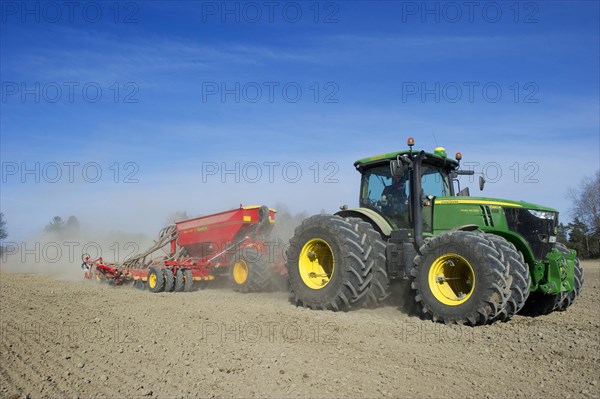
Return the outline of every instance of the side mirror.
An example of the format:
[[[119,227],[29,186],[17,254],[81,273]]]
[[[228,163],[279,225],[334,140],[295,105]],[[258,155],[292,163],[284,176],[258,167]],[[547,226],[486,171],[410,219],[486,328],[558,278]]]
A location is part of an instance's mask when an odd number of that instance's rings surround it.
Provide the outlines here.
[[[392,176],[397,177],[402,177],[404,174],[404,164],[398,159],[390,161],[390,171]]]
[[[455,170],[451,172],[453,176],[466,175],[474,175],[475,173],[475,171],[473,170]]]
[[[484,188],[485,182],[485,180],[483,176],[479,176],[479,187],[481,192]]]

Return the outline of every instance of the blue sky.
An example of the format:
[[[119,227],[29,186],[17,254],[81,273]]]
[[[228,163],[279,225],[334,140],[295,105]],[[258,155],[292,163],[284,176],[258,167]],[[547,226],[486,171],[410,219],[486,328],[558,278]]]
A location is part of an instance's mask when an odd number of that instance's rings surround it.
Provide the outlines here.
[[[54,215],[77,215],[85,226],[154,234],[173,211],[184,210],[193,215],[219,211],[240,204],[285,204],[292,212],[333,212],[342,204],[356,205],[359,177],[352,165],[357,158],[404,148],[408,136],[414,137],[419,148],[431,150],[441,144],[452,154],[461,150],[465,162],[476,162],[489,176],[485,196],[520,199],[555,207],[569,220],[566,190],[600,167],[599,74],[599,2],[480,2],[471,9],[462,2],[194,2],[34,2],[2,1],[0,28],[0,120],[2,171],[1,204],[12,240],[20,240],[40,230]],[[234,170],[239,163],[238,171],[222,175],[222,169]],[[25,167],[35,172],[23,175]],[[72,164],[73,179],[67,175]]]

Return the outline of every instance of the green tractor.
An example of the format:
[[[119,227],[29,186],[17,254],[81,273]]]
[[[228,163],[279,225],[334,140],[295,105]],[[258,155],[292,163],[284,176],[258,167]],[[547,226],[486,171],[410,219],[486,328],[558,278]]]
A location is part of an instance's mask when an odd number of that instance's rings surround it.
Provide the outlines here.
[[[439,147],[432,153],[413,150],[414,139],[408,139],[409,150],[385,154],[358,160],[354,165],[362,175],[358,208],[350,209],[345,206],[334,215],[322,214],[307,218],[296,229],[287,254],[287,265],[291,298],[297,305],[314,309],[347,310],[364,306],[375,306],[389,295],[390,280],[409,280],[416,303],[423,317],[439,322],[476,325],[509,319],[518,312],[537,315],[568,308],[580,294],[583,283],[583,271],[575,252],[556,242],[558,219],[557,210],[524,202],[469,196],[468,188],[455,192],[455,184],[460,188],[457,177],[461,175],[474,175],[474,170],[460,170],[461,153],[456,153],[456,160],[448,158],[444,149]],[[479,185],[483,189],[484,180],[480,176]]]

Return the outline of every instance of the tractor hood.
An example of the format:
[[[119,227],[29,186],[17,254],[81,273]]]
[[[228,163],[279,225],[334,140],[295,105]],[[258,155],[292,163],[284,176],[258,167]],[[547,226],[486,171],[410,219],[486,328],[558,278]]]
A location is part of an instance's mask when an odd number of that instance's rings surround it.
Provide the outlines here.
[[[553,248],[556,241],[558,221],[558,212],[554,209],[526,202],[482,197],[438,197],[434,199],[433,216],[433,232],[435,234],[450,230],[460,226],[473,225],[484,231],[489,231],[502,236],[512,242],[524,254],[526,261],[544,260],[546,256]]]
[[[552,208],[535,204],[522,201],[507,200],[495,198],[477,197],[436,197],[434,203],[437,205],[442,205],[444,204],[449,205],[453,204],[460,205],[484,205],[519,208],[543,211],[558,213],[558,211]]]

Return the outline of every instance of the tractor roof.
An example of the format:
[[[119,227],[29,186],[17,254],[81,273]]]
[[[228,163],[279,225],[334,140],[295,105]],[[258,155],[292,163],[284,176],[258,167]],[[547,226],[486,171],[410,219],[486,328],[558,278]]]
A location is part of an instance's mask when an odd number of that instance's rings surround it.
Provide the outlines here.
[[[357,168],[362,168],[388,162],[394,159],[399,155],[409,154],[410,150],[402,150],[404,151],[399,151],[382,154],[360,159],[353,164]],[[426,152],[427,158],[424,162],[441,166],[447,166],[453,169],[458,167],[458,162],[445,156],[445,150],[440,148],[440,152],[437,148],[435,153]],[[417,153],[421,150],[413,150],[413,153]]]

